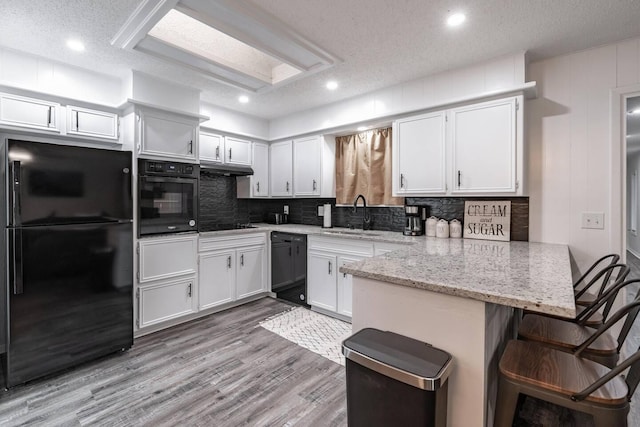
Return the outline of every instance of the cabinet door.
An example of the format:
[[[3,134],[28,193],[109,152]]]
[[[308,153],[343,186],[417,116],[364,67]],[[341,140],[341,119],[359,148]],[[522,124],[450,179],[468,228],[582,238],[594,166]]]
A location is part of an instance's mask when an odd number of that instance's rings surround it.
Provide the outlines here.
[[[268,144],[258,143],[253,143],[253,161],[252,166],[255,174],[251,177],[252,185],[252,193],[253,197],[268,197],[269,193],[269,148]]]
[[[139,283],[143,283],[185,275],[192,275],[196,273],[197,265],[197,235],[189,235],[191,236],[179,237],[141,239],[139,242],[139,262],[138,279]]]
[[[200,132],[199,137],[199,157],[201,161],[217,163],[221,163],[223,159],[224,149],[223,136],[206,132]]]
[[[336,256],[309,252],[307,268],[308,274],[307,280],[308,288],[308,304],[330,311],[337,311],[337,307]]]
[[[252,248],[237,250],[237,268],[236,295],[237,299],[243,298],[258,294],[266,291],[266,272],[265,251],[264,247]]]
[[[235,296],[235,251],[223,251],[217,252],[204,253],[200,255],[198,297],[200,310],[212,307],[229,302],[233,301]]]
[[[393,168],[393,186],[394,194],[400,196],[408,195],[435,194],[446,192],[445,127],[445,112],[437,112],[399,120],[394,123]]]
[[[249,141],[231,137],[225,137],[225,163],[230,164],[251,166],[251,141]]]
[[[270,176],[270,194],[274,197],[291,197],[293,193],[292,172],[292,164],[293,160],[292,153],[292,142],[290,141],[275,143],[270,145],[270,160],[269,164]]]
[[[57,113],[59,104],[44,101],[36,99],[7,94],[0,94],[0,124],[12,126],[24,127],[43,130],[54,131],[58,131],[57,120]]]
[[[66,133],[77,135],[117,140],[118,138],[118,114],[100,111],[71,106],[67,106],[68,128]]]
[[[321,191],[320,186],[321,182],[322,160],[322,142],[320,138],[315,136],[310,138],[298,139],[293,141],[293,153],[294,155],[293,166],[295,189],[295,196],[319,196]]]
[[[516,101],[514,97],[509,99],[482,103],[451,110],[451,120],[453,189],[451,193],[508,192],[516,192]]]
[[[167,113],[151,111],[140,111],[141,129],[140,135],[141,143],[139,149],[141,154],[146,154],[152,156],[175,158],[195,161],[196,157],[197,135],[198,120],[185,118]]]
[[[338,270],[337,277],[337,312],[342,315],[352,317],[352,284],[353,276],[345,273],[340,273]],[[338,256],[337,262],[339,267],[341,267],[346,264],[362,260],[365,257],[349,256]]]
[[[138,325],[141,328],[196,312],[195,300],[193,296],[195,282],[194,277],[181,280],[143,286],[139,286]]]

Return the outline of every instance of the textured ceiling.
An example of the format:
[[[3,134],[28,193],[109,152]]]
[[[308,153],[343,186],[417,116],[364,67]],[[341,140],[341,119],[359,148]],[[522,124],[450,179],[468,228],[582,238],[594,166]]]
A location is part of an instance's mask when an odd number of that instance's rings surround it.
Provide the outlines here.
[[[333,102],[434,73],[525,50],[536,60],[640,35],[640,0],[486,0],[482,1],[400,0],[244,0],[275,15],[303,36],[342,59],[337,66],[263,94],[251,94],[251,103],[241,106],[237,100],[240,90],[215,82],[196,73],[137,52],[128,52],[111,46],[110,41],[138,5],[139,0],[0,0],[0,45],[121,77],[131,68],[201,89],[202,99],[211,103],[265,118],[271,118]],[[467,24],[457,29],[445,28],[444,21],[449,11],[463,10],[467,15]],[[71,35],[83,39],[87,48],[81,55],[70,51],[63,44]],[[340,87],[336,92],[328,92],[323,85],[330,79],[338,80]]]

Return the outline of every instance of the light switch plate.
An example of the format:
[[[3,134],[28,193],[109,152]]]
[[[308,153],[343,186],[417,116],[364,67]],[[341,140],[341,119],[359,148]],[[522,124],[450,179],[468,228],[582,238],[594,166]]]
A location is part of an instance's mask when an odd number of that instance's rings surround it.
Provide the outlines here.
[[[284,205],[283,212],[285,214],[289,214],[289,207],[288,205]]]
[[[604,229],[604,213],[598,212],[582,212],[582,229]]]

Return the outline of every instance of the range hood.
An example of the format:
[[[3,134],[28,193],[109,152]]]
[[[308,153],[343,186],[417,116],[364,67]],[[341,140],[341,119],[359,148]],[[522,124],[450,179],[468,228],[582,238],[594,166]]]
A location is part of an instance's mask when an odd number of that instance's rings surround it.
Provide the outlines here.
[[[201,163],[200,168],[202,173],[211,175],[230,176],[247,176],[255,174],[253,170],[250,166],[231,165],[227,164],[205,163]]]

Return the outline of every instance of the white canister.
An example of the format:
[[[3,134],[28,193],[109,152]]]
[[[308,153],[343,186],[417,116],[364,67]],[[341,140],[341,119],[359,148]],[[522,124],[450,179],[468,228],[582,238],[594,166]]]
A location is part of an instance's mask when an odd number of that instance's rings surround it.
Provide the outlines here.
[[[449,225],[450,237],[453,238],[461,238],[462,236],[462,225],[459,220],[455,219],[451,220]]]
[[[426,221],[426,236],[431,237],[435,237],[436,235],[436,231],[438,220],[438,218],[434,216],[430,216]]]
[[[448,238],[449,236],[449,224],[445,219],[441,219],[437,222],[436,233],[436,237],[441,238]]]

